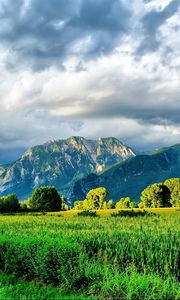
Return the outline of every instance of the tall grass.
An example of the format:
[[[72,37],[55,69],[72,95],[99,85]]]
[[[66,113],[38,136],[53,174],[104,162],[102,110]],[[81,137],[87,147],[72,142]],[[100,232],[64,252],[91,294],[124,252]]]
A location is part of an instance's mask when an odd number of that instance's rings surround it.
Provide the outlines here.
[[[47,284],[52,284],[73,291],[80,291],[89,295],[97,295],[101,299],[180,299],[178,281],[180,277],[180,213],[176,211],[170,211],[159,215],[146,215],[133,218],[128,216],[116,218],[106,215],[97,218],[65,215],[60,218],[56,215],[20,216],[0,216],[0,269],[4,272],[22,276],[28,280],[37,279]]]
[[[13,275],[8,275],[1,273],[0,274],[0,300],[20,300],[18,299],[25,300],[70,300],[83,300],[87,299],[92,300],[96,300],[95,296],[90,298],[82,294],[71,294],[58,288],[55,288],[51,286],[45,286],[40,283],[32,282],[26,282],[25,280],[19,279]]]

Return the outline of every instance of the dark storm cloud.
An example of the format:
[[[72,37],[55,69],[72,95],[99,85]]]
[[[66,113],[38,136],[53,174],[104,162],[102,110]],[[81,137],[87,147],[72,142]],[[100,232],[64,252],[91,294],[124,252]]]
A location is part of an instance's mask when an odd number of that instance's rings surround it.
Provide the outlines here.
[[[118,78],[118,74],[113,78],[108,78],[109,74],[108,73],[107,77],[103,77],[98,80],[94,79],[93,84],[87,90],[87,95],[77,96],[76,93],[73,97],[73,102],[71,97],[60,97],[53,102],[47,101],[42,101],[42,99],[36,100],[36,108],[44,106],[47,111],[59,112],[59,114],[62,118],[61,112],[68,107],[69,107],[70,114],[66,113],[65,118],[68,119],[75,118],[76,120],[81,119],[97,119],[120,118],[124,117],[128,119],[133,119],[145,124],[164,125],[180,125],[179,110],[179,100],[180,88],[175,88],[163,87],[159,88],[158,86],[162,84],[161,78],[157,78],[149,80],[142,77],[132,80]],[[114,91],[110,95],[106,96],[106,94],[97,97],[91,94],[91,88],[92,88],[99,92],[99,86],[108,86],[108,83]],[[79,111],[76,111],[77,106],[79,107]],[[76,113],[72,114],[74,110]],[[27,105],[27,111],[29,108]]]
[[[79,101],[79,107],[83,108],[83,111],[78,113],[74,116],[70,115],[69,118],[73,117],[76,119],[86,118],[90,119],[119,118],[125,117],[124,118],[136,120],[143,124],[164,125],[162,126],[171,125],[180,125],[179,111],[178,106],[179,100],[179,96],[175,94],[174,97],[171,93],[171,102],[168,98],[161,102],[161,94],[155,94],[147,95],[146,91],[141,88],[141,94],[135,90],[130,93],[124,94],[124,98],[118,94],[96,100],[91,98],[85,99],[81,102],[80,99],[74,99],[74,106],[71,99],[67,98],[50,106],[54,111],[62,109],[70,105],[74,109]],[[65,117],[68,118],[68,115]]]
[[[4,27],[0,34],[0,38],[2,42],[11,47],[13,51],[17,52],[19,57],[28,59],[28,63],[35,67],[42,69],[54,64],[62,64],[64,58],[70,55],[76,54],[75,44],[89,36],[91,37],[91,44],[86,49],[82,49],[78,55],[86,58],[98,55],[102,53],[107,53],[112,51],[121,37],[128,29],[128,21],[131,15],[129,9],[124,6],[119,0],[97,0],[96,3],[92,0],[81,1],[67,0],[34,0],[30,1],[28,6],[23,8],[25,1],[8,1],[4,4],[0,15],[2,24],[4,24]]]
[[[178,0],[172,0],[163,10],[159,11],[153,9],[151,11],[144,15],[141,21],[143,31],[145,36],[140,46],[137,50],[137,54],[140,55],[147,52],[148,51],[153,51],[157,50],[157,49],[161,43],[161,41],[157,39],[157,32],[160,26],[164,24],[166,20],[175,14],[180,6],[180,1]]]

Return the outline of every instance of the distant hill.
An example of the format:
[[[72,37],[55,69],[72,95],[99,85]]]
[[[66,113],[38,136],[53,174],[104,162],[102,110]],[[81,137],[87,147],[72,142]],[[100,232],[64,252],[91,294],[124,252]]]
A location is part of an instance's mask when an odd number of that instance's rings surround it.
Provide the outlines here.
[[[134,200],[138,201],[140,197],[141,191],[148,185],[157,182],[161,182],[168,178],[175,177],[180,177],[180,144],[174,146],[157,150],[148,155],[138,155],[134,157],[130,158],[123,162],[117,164],[108,170],[99,175],[97,174],[91,174],[75,182],[70,193],[70,197],[72,201],[77,200],[84,199],[87,191],[93,188],[101,186],[106,187],[110,193],[110,198],[117,200],[122,197],[131,196]]]
[[[75,181],[93,172],[97,174],[117,163],[125,160],[136,155],[134,150],[127,146],[117,139],[113,137],[105,138],[100,138],[97,140],[89,140],[82,137],[71,137],[65,140],[56,140],[47,142],[44,145],[36,146],[27,150],[21,158],[14,163],[7,166],[0,167],[0,195],[5,195],[11,193],[16,193],[22,200],[29,196],[34,188],[43,185],[54,185],[62,193],[67,196],[71,187]]]

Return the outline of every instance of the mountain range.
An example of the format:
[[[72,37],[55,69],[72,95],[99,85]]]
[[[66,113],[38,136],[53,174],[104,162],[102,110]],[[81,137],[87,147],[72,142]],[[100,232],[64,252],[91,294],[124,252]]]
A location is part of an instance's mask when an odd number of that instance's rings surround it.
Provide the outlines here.
[[[59,192],[68,198],[70,203],[76,200],[84,199],[88,190],[96,187],[103,186],[107,188],[110,194],[109,197],[117,200],[121,197],[129,196],[138,201],[142,190],[148,185],[155,182],[160,182],[168,178],[175,177],[180,177],[180,144],[145,154],[137,154],[135,150],[113,137],[105,138],[100,138],[97,140],[91,140],[80,137],[71,137],[65,140],[54,140],[41,145],[30,148],[24,153],[20,159],[9,165],[0,167],[0,195],[5,195],[11,193],[16,193],[20,199],[25,199],[31,194],[33,189],[42,185],[55,185]]]
[[[133,157],[137,154],[132,149],[124,144],[116,138],[100,138],[97,140],[89,140],[82,137],[71,137],[65,140],[54,140],[46,143],[29,149],[23,154],[21,158],[8,166],[0,167],[0,194],[5,195],[11,193],[15,193],[22,199],[26,198],[31,194],[33,189],[42,185],[53,185],[57,187],[59,191],[66,196],[69,195],[69,191],[76,181],[86,175],[93,173],[97,174],[105,170],[118,162],[126,160],[128,158]]]
[[[151,184],[158,182],[162,182],[169,178],[180,177],[180,144],[167,148],[160,149],[147,155],[138,155],[134,157],[128,159],[115,165],[101,174],[90,174],[83,178],[75,182],[75,183],[72,187],[70,198],[73,200],[80,199],[84,199],[86,194],[90,189],[101,186],[106,187],[109,192],[109,198],[112,198],[114,200],[118,200],[122,197],[131,197],[133,200],[138,201],[140,200],[140,195],[144,188]]]

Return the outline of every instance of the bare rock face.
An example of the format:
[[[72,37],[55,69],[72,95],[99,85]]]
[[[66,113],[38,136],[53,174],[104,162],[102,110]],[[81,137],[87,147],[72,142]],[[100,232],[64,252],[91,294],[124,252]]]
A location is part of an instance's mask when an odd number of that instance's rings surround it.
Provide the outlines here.
[[[2,176],[5,171],[5,168],[4,167],[0,167],[0,176]]]
[[[21,158],[6,168],[0,167],[0,195],[3,195],[11,193],[17,193],[18,196],[23,199],[30,195],[34,188],[43,185],[51,185],[56,186],[58,190],[66,195],[69,188],[75,181],[91,173],[99,173],[119,162],[136,155],[134,151],[117,139],[112,137],[108,138],[100,138],[97,140],[89,140],[82,137],[71,137],[65,140],[55,140],[47,142],[44,145],[36,146],[27,150]]]

